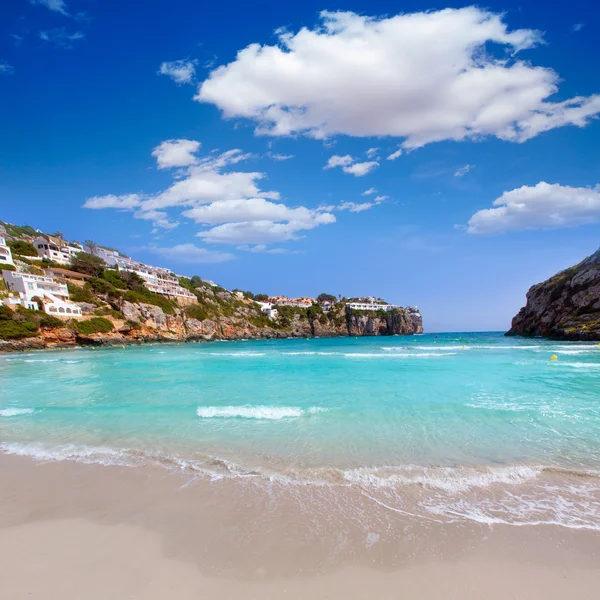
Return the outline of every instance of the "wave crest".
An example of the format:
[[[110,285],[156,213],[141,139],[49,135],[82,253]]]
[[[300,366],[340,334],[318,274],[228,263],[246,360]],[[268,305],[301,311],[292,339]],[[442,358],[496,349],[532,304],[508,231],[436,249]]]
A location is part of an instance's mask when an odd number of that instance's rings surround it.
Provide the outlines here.
[[[316,414],[320,412],[326,412],[328,409],[320,407],[312,407],[305,409],[299,407],[238,405],[240,406],[215,406],[197,407],[197,414],[199,418],[236,418],[255,419],[278,420],[288,418],[296,418]]]
[[[20,416],[28,414],[32,414],[36,411],[32,408],[6,408],[4,409],[0,409],[0,417],[9,417]]]

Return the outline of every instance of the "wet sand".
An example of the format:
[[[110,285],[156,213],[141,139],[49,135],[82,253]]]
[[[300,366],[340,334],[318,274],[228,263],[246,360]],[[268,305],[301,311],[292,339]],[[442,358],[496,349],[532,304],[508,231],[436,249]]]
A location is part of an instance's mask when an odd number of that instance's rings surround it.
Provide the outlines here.
[[[326,490],[305,489],[286,491],[259,488],[250,481],[219,481],[195,480],[152,467],[129,468],[63,463],[36,463],[25,457],[0,456],[0,598],[9,600],[25,598],[66,599],[259,598],[402,598],[521,599],[596,598],[600,587],[600,533],[554,526],[524,527],[429,523],[386,510],[359,495],[338,505]]]

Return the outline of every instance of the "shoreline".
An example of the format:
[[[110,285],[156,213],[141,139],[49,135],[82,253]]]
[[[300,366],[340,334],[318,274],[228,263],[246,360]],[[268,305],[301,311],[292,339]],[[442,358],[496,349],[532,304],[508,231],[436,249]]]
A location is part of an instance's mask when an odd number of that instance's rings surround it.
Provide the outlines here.
[[[267,496],[259,503],[252,502],[252,484],[246,486],[244,494],[236,483],[200,481],[149,467],[123,468],[60,462],[36,463],[28,458],[0,455],[0,474],[4,484],[0,493],[0,576],[9,598],[43,597],[47,598],[199,598],[363,598],[374,593],[377,597],[462,598],[594,598],[600,583],[600,534],[547,525],[526,527],[461,525],[440,527],[397,515],[387,525],[396,532],[388,541],[389,530],[365,535],[354,529],[339,510],[316,519],[315,508],[290,499],[276,505]]]
[[[123,346],[128,347],[140,347],[156,345],[174,345],[221,342],[272,341],[282,340],[325,339],[349,339],[354,337],[369,338],[380,338],[403,337],[430,335],[441,335],[437,332],[423,332],[425,333],[385,334],[379,334],[354,336],[349,334],[345,335],[325,335],[313,336],[298,335],[237,337],[207,338],[189,336],[177,338],[159,336],[133,339],[129,338],[103,337],[90,336],[90,339],[83,342],[51,343],[45,343],[43,338],[37,337],[11,341],[7,340],[0,340],[0,357],[4,354],[44,351],[88,349],[103,349]],[[586,342],[590,344],[600,342],[600,338],[596,339],[565,337],[566,338],[534,335],[513,334],[506,331],[502,336],[524,340],[542,340],[550,342]],[[470,334],[479,332],[441,332],[442,335],[457,335]],[[503,333],[500,331],[483,333]]]

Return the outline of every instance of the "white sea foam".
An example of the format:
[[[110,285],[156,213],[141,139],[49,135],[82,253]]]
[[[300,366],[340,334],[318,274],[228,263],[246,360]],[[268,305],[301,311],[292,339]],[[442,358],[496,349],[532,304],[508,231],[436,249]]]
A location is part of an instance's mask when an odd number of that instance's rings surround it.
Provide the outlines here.
[[[575,368],[580,369],[600,369],[600,363],[575,362],[566,362],[558,360],[555,364],[557,365]]]
[[[267,355],[262,352],[240,351],[242,352],[213,352],[207,353],[211,356],[228,357],[242,358],[255,357],[261,357]]]
[[[543,471],[542,467],[528,466],[512,466],[492,468],[470,468],[434,467],[430,468],[413,466],[401,467],[380,467],[362,468],[344,471],[343,475],[346,480],[353,483],[378,488],[397,488],[402,486],[417,485],[427,488],[442,490],[449,493],[465,492],[474,488],[486,488],[495,484],[517,485],[534,479]]]
[[[417,353],[405,352],[401,353],[398,352],[394,353],[344,353],[343,356],[347,358],[421,358],[442,358],[458,354],[455,352],[447,352],[443,353],[433,352],[415,352]]]
[[[23,362],[28,363],[50,363],[57,362],[60,360],[57,358],[50,358],[40,359],[37,358],[33,359],[24,359]]]
[[[5,408],[0,410],[0,417],[9,417],[20,416],[28,414],[32,414],[36,411],[32,408]]]
[[[299,407],[273,406],[264,406],[240,405],[238,406],[210,406],[197,408],[197,415],[202,418],[236,418],[255,419],[278,420],[288,418],[295,418],[320,413],[329,410],[321,407],[311,407],[307,409],[303,409]]]
[[[103,447],[91,447],[72,444],[51,447],[36,443],[1,443],[0,448],[3,453],[20,456],[28,456],[34,460],[47,461],[67,461],[81,462],[87,464],[100,464],[108,466],[133,466],[134,463],[131,458],[127,459],[127,451]]]
[[[335,352],[329,352],[307,351],[298,351],[296,352],[283,352],[282,354],[290,356],[302,356],[300,355],[309,356],[332,356],[336,355],[339,356],[343,353]]]

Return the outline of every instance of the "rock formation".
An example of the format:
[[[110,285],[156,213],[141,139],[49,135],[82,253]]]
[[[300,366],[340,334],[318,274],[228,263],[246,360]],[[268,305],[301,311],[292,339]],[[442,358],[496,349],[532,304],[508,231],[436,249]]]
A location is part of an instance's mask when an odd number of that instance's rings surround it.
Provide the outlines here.
[[[561,272],[542,283],[532,286],[528,292],[526,305],[513,319],[511,329],[505,335],[542,336],[553,339],[576,340],[600,340],[600,250],[578,264]]]

